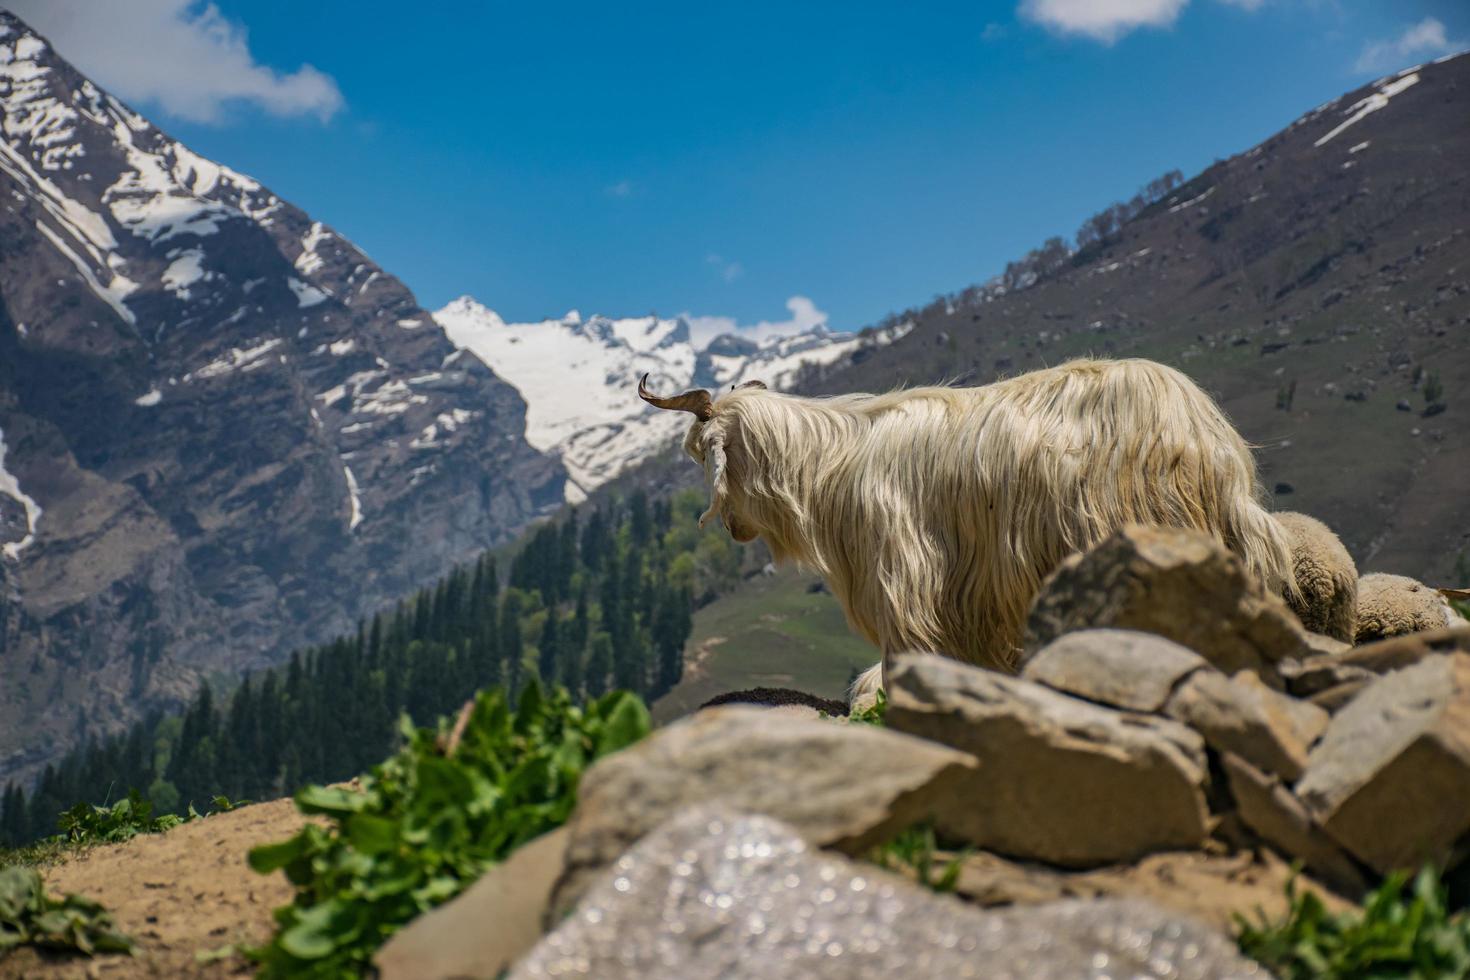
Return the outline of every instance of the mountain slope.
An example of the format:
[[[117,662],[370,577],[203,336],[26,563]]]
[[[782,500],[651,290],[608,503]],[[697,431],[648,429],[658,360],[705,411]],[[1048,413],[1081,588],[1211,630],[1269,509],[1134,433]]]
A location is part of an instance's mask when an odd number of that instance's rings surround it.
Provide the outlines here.
[[[732,334],[717,336],[701,348],[693,344],[684,319],[582,317],[574,311],[559,320],[509,324],[493,311],[466,295],[433,314],[454,344],[468,349],[519,390],[528,404],[526,437],[533,447],[559,455],[569,472],[568,500],[576,502],[646,456],[678,441],[688,422],[671,413],[652,411],[635,397],[636,380],[647,373],[654,391],[681,391],[695,386],[715,389],[755,378],[780,388],[792,384],[807,373],[893,341],[908,328],[902,324],[863,335],[833,333],[822,324],[796,335],[758,341]]]
[[[153,707],[177,706],[203,676],[269,663],[292,647],[327,637],[511,533],[562,498],[563,470],[525,442],[522,399],[475,358],[456,350],[404,287],[345,239],[241,174],[197,156],[80,75],[17,18],[0,10],[0,446],[0,779],[27,775],[73,740],[117,728]]]
[[[1334,526],[1364,570],[1396,571],[1449,585],[1458,556],[1470,548],[1470,294],[1470,56],[1463,55],[1399,72],[1311,111],[1260,145],[1213,166],[1041,281],[1019,291],[973,288],[906,315],[916,322],[912,332],[880,355],[828,374],[808,388],[812,393],[869,390],[956,377],[973,385],[1085,354],[1151,357],[1182,368],[1214,394],[1253,444],[1277,507],[1310,512]],[[1428,409],[1426,385],[1435,375],[1444,389],[1442,410]]]

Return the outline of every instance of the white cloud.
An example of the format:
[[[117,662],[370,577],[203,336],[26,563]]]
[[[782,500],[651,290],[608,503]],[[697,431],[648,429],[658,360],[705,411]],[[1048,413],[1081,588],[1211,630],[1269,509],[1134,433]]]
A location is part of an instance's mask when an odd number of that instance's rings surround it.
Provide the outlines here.
[[[681,315],[689,325],[692,341],[696,347],[701,347],[720,334],[734,333],[758,341],[797,334],[827,322],[829,316],[822,311],[806,296],[790,296],[785,305],[791,315],[789,319],[778,321],[763,321],[751,324],[739,324],[735,318],[720,316],[697,316],[686,313]]]
[[[633,193],[634,187],[631,181],[625,179],[608,186],[605,190],[608,195],[617,198],[629,198]]]
[[[1404,67],[1411,63],[1445,55],[1466,48],[1467,42],[1450,40],[1447,36],[1445,24],[1433,17],[1428,17],[1407,28],[1399,37],[1367,43],[1355,65],[1355,71],[1369,73],[1384,72]]]
[[[714,268],[725,282],[733,282],[743,276],[744,272],[742,264],[737,261],[727,261],[720,255],[712,253],[706,256],[706,263]]]
[[[1080,35],[1109,45],[1131,31],[1141,27],[1167,27],[1173,24],[1189,0],[1022,0],[1018,14],[1060,34]]]
[[[129,102],[154,104],[173,117],[196,122],[220,122],[228,104],[250,103],[276,116],[314,116],[325,122],[343,107],[343,98],[335,80],[306,63],[286,74],[256,61],[249,49],[245,27],[228,20],[214,4],[183,0],[8,0],[6,6],[56,45],[58,52],[84,73]]]

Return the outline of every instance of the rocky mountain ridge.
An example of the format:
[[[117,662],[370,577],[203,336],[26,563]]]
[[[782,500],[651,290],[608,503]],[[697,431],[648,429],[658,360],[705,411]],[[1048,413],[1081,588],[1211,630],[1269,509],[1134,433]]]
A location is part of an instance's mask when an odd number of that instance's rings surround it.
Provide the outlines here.
[[[0,490],[0,780],[26,777],[74,740],[115,730],[147,711],[181,704],[202,678],[275,662],[288,650],[350,629],[355,621],[510,535],[563,499],[564,470],[523,440],[525,402],[476,358],[454,348],[405,287],[340,235],[250,178],[195,154],[84,77],[19,19],[0,10]]]
[[[648,456],[676,442],[687,425],[674,415],[650,411],[631,394],[636,379],[647,373],[654,390],[681,391],[693,387],[717,389],[755,378],[777,387],[789,387],[813,372],[901,338],[910,325],[901,323],[863,335],[834,332],[823,323],[792,335],[756,339],[727,332],[699,345],[691,340],[689,325],[683,318],[582,318],[576,310],[560,318],[528,323],[509,323],[473,298],[464,295],[433,314],[453,343],[474,353],[520,392],[528,404],[526,437],[533,447],[559,456],[568,470],[567,499],[574,503]]]

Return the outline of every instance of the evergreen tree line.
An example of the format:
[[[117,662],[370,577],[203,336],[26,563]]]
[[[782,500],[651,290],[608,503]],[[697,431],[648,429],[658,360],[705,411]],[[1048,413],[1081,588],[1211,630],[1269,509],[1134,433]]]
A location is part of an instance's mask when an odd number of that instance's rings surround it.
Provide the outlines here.
[[[179,812],[191,803],[202,809],[217,794],[236,800],[275,798],[310,782],[334,782],[364,771],[394,751],[401,713],[423,723],[455,710],[479,688],[501,684],[515,696],[532,677],[566,686],[578,698],[593,699],[615,688],[633,690],[651,702],[679,682],[696,593],[708,597],[739,579],[739,555],[729,539],[694,527],[703,504],[696,492],[652,502],[640,491],[579,516],[576,512],[533,531],[510,563],[504,589],[495,558],[489,552],[346,636],[296,653],[280,668],[245,677],[228,697],[217,696],[206,683],[182,716],[152,715],[122,735],[82,745],[48,768],[30,793],[14,782],[0,795],[0,846],[16,846],[56,832],[56,815],[78,801],[109,805],[136,786],[160,812]]]

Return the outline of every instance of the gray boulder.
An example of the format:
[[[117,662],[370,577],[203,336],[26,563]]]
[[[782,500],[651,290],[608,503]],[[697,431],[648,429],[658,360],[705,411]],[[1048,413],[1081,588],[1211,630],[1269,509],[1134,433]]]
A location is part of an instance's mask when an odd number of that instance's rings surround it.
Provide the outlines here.
[[[1293,782],[1302,775],[1310,748],[1327,726],[1330,717],[1324,709],[1269,689],[1253,673],[1243,672],[1233,679],[1213,670],[1198,672],[1187,679],[1171,697],[1165,709],[1166,715],[1186,724],[1203,736],[1207,744],[1219,752],[1232,752],[1261,769]]]
[[[553,886],[562,870],[567,834],[561,827],[519,848],[503,863],[492,868],[454,900],[421,915],[389,939],[373,958],[380,980],[494,980],[538,943],[542,935],[542,922]]]
[[[1023,662],[1021,676],[1059,691],[1127,710],[1145,712],[1159,712],[1182,679],[1208,664],[1193,651],[1155,634],[1119,629],[1095,629],[1068,633],[1039,649]]]
[[[570,918],[547,936],[511,974],[512,980],[552,977],[587,977],[599,980],[700,980],[741,976],[777,980],[893,980],[906,977],[1064,978],[1114,976],[1184,979],[1267,977],[1262,967],[1242,957],[1227,936],[1138,900],[1064,901],[1005,912],[982,911],[929,892],[877,869],[813,849],[800,831],[771,818],[704,806],[678,817],[649,835],[605,873]]]
[[[1090,550],[1065,559],[1044,584],[1028,616],[1026,650],[1037,649],[1072,631],[1103,627],[1132,629],[1157,634],[1188,647],[1227,675],[1249,669],[1279,687],[1274,664],[1284,658],[1301,658],[1310,652],[1304,628],[1280,598],[1268,592],[1232,552],[1204,534],[1181,529],[1129,526],[1116,532]]]
[[[937,656],[907,655],[896,657],[889,675],[888,727],[958,748],[977,759],[980,768],[960,775],[960,789],[937,814],[938,827],[979,847],[1022,858],[1075,868],[1130,860],[1155,851],[1198,847],[1207,835],[1206,764],[1203,741],[1191,729],[1167,719],[1106,709],[1022,679],[985,671]]]
[[[553,913],[565,912],[599,873],[651,829],[688,806],[720,801],[743,811],[769,814],[790,823],[812,844],[859,854],[952,802],[977,763],[961,752],[882,728],[803,718],[760,708],[730,706],[709,709],[662,729],[638,744],[597,762],[583,777],[570,827],[566,870],[554,893]]]
[[[1312,751],[1296,792],[1316,821],[1355,856],[1379,872],[1416,868],[1425,860],[1446,861],[1455,841],[1470,831],[1470,654],[1430,655],[1414,665],[1376,679],[1334,716],[1321,740]]]
[[[1299,859],[1319,879],[1345,895],[1355,897],[1362,895],[1366,889],[1363,875],[1338,844],[1315,824],[1301,802],[1275,777],[1264,772],[1229,752],[1222,754],[1222,762],[1241,821],[1263,840],[1290,858]]]

